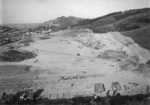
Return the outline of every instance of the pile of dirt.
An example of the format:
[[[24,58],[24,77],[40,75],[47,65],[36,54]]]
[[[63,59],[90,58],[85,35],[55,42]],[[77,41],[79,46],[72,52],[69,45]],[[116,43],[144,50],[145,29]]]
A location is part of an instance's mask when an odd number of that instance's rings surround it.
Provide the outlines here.
[[[69,29],[65,30],[61,30],[54,33],[56,35],[61,36],[59,35],[63,36],[72,37],[76,37],[80,34],[82,34],[93,33],[91,30],[87,29]]]
[[[131,56],[124,60],[119,63],[120,68],[123,70],[130,70],[136,67],[137,66],[138,66],[140,60],[138,55],[134,55],[136,56]]]
[[[98,57],[108,59],[115,59],[119,60],[124,59],[128,57],[128,54],[124,51],[119,51],[111,50],[107,50],[103,52],[103,53],[98,56]]]
[[[147,64],[140,63],[137,68],[136,70],[143,74],[145,74],[143,75],[150,78],[150,64],[145,63]]]
[[[2,52],[0,55],[0,61],[3,62],[18,62],[28,59],[35,58],[37,55],[34,53],[26,51],[21,51],[23,52],[15,50],[14,50],[10,50],[6,52]]]
[[[91,33],[81,33],[77,35],[79,36],[75,38],[74,39],[74,40],[79,42],[88,47],[99,50],[105,46],[107,45],[102,41],[106,39],[102,39],[103,36],[101,34],[101,36],[97,34]]]

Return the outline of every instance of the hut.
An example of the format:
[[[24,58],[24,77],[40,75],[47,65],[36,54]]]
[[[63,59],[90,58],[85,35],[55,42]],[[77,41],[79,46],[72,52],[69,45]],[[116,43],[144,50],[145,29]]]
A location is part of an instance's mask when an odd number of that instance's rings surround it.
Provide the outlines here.
[[[44,89],[38,89],[38,90],[34,92],[33,97],[34,100],[42,98],[41,97],[42,92],[43,94]]]
[[[111,88],[113,91],[116,87],[117,91],[119,90],[122,90],[121,86],[119,82],[112,82],[111,87]]]
[[[26,99],[31,100],[33,99],[33,95],[34,95],[33,89],[29,89],[25,90],[25,91],[27,95]]]
[[[97,93],[106,91],[105,90],[105,88],[104,84],[100,83],[96,83],[94,87],[95,89],[96,94]]]

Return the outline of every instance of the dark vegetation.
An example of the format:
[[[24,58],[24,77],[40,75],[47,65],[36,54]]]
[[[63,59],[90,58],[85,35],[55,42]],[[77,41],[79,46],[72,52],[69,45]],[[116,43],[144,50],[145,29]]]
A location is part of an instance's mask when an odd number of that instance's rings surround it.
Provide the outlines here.
[[[122,19],[110,24],[103,26],[94,28],[94,30],[92,31],[97,32],[103,33],[111,31],[118,31],[120,32],[132,30],[144,27],[145,26],[150,25],[148,24],[150,23],[146,22],[150,20],[150,11],[145,12],[134,15],[132,15]]]
[[[15,28],[11,28],[6,26],[0,26],[0,46],[3,45],[7,44],[21,40],[23,32],[24,31]]]
[[[146,99],[148,96],[148,94],[137,94],[139,95],[127,96],[121,96],[117,95],[119,96],[103,97],[98,97],[94,102],[97,104],[92,104],[91,101],[93,98],[92,96],[88,96],[84,97],[85,96],[80,96],[69,99],[50,99],[44,98],[36,100],[19,101],[18,101],[14,104],[13,103],[9,103],[7,104],[9,105],[149,105],[149,103],[150,101]],[[18,96],[19,93],[15,95],[16,96]],[[0,104],[3,105],[8,105],[4,104]]]
[[[150,50],[150,25],[139,29],[128,31],[122,32],[123,35],[130,37],[137,43],[142,47]]]
[[[109,16],[118,15],[116,14],[121,14],[123,12],[113,12],[115,13],[111,13],[104,16],[92,19],[86,19],[81,21],[77,24],[72,27],[76,27],[74,26],[78,27],[76,26],[83,27],[81,26],[85,27],[83,26],[87,27],[84,25],[88,25],[88,26],[93,24],[91,23],[93,23],[100,20],[101,19],[105,18]]]
[[[0,61],[5,62],[17,62],[22,61],[28,59],[35,58],[37,55],[35,53],[27,52],[29,51],[22,52],[15,50],[10,50],[6,52],[3,52],[0,56]]]

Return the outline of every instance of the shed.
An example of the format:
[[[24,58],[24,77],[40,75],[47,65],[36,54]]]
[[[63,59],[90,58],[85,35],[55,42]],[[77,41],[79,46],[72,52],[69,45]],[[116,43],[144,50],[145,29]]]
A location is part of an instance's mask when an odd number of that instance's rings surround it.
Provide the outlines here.
[[[117,88],[117,90],[122,90],[121,86],[119,82],[112,82],[111,87],[111,89]]]
[[[44,89],[38,89],[38,90],[34,92],[33,98],[35,99],[39,99],[40,98],[42,93],[43,93]]]
[[[27,99],[33,99],[33,95],[34,95],[33,89],[29,89],[25,90],[27,94]]]
[[[100,83],[96,83],[94,87],[95,88],[95,92],[101,92],[105,91],[105,87],[104,84]]]

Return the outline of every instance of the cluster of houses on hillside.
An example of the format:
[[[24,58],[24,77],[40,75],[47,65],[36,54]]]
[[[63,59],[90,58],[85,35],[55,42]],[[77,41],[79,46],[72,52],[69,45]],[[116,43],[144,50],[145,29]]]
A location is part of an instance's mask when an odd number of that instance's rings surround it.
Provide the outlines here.
[[[22,30],[15,29],[4,26],[0,27],[0,46],[3,45],[13,42],[20,41],[18,40],[22,39],[23,35],[24,37],[25,32]]]
[[[31,37],[31,34],[36,34],[34,33],[39,34],[40,34],[44,35],[49,34],[51,33],[51,29],[45,29],[39,30],[37,29],[33,31],[34,30],[28,29],[20,29],[12,28],[5,26],[0,26],[0,46],[3,45],[13,42],[19,41],[20,40],[24,38]]]

